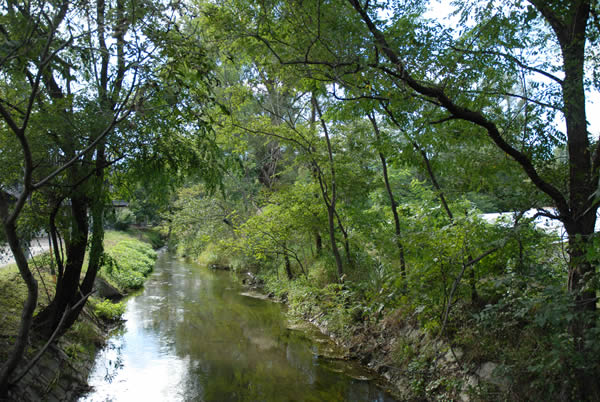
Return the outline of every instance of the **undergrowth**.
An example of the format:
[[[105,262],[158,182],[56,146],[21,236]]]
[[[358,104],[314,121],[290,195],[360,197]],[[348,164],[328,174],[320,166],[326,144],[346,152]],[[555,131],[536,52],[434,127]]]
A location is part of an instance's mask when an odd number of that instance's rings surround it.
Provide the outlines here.
[[[118,321],[125,312],[125,304],[122,302],[113,302],[107,299],[100,301],[94,299],[90,299],[90,304],[93,309],[94,313],[100,318],[104,320],[111,321]]]

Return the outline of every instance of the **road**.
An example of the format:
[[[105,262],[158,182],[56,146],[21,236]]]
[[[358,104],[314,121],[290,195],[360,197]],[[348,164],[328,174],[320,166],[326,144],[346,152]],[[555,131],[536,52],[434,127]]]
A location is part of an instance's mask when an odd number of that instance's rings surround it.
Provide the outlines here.
[[[30,245],[30,256],[35,256],[41,254],[49,249],[48,238],[46,237],[42,237],[33,239]],[[10,264],[14,263],[13,255],[8,246],[9,245],[0,246],[0,268]]]

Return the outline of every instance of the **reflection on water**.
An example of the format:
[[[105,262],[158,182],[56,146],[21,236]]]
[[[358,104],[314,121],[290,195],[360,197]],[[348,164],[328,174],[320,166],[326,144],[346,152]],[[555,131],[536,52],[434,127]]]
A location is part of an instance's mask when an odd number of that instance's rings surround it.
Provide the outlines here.
[[[301,332],[287,329],[285,317],[280,305],[267,301],[245,297],[226,272],[213,272],[175,259],[165,253],[160,255],[154,273],[146,284],[143,293],[128,300],[124,328],[110,338],[108,345],[98,356],[89,381],[95,391],[79,401],[357,401],[389,401],[393,400],[370,382],[354,380],[342,373],[339,365],[316,358],[318,345],[313,343]]]

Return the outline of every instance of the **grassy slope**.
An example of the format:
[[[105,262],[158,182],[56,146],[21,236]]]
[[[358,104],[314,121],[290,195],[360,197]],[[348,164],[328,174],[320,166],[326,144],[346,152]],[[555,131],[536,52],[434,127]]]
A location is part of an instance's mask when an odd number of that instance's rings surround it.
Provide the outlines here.
[[[4,360],[12,342],[12,338],[18,329],[22,306],[27,294],[26,287],[21,278],[15,264],[11,264],[0,269],[0,361]],[[140,249],[145,251],[147,255],[155,254],[148,242],[147,236],[140,232],[130,234],[123,232],[107,231],[104,243],[107,254],[113,254],[121,271],[128,272],[133,266]],[[56,280],[54,276],[50,274],[50,260],[47,252],[30,260],[30,265],[39,284],[39,297],[36,312],[46,307],[54,294]],[[74,325],[64,337],[72,344],[66,352],[74,357],[84,351],[90,352],[94,350],[93,344],[100,341],[99,334],[90,327],[89,318],[89,311],[83,315],[88,316]],[[146,257],[143,270],[146,274],[151,270],[153,263]],[[128,290],[126,284],[118,287],[124,291]],[[130,246],[135,249],[130,252],[126,246]],[[100,276],[106,276],[102,272]]]
[[[106,234],[104,243],[106,256],[100,270],[99,275],[106,280],[113,286],[123,293],[139,288],[142,286],[146,276],[151,272],[157,255],[150,244],[140,240],[144,236],[142,232],[136,232],[136,238],[128,233],[111,231]]]

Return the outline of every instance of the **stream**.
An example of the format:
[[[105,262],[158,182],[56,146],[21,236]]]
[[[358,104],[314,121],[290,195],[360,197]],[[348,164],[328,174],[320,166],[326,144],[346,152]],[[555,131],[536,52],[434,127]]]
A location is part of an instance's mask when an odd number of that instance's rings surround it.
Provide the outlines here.
[[[335,347],[329,339],[309,328],[295,329],[287,321],[283,305],[242,294],[244,290],[228,272],[208,270],[197,265],[181,261],[166,253],[160,253],[155,268],[141,293],[128,298],[124,326],[112,334],[105,348],[99,352],[88,381],[94,390],[81,398],[81,402],[118,401],[371,401],[386,402],[395,400],[376,385],[370,374],[351,362],[321,357],[335,355]]]

